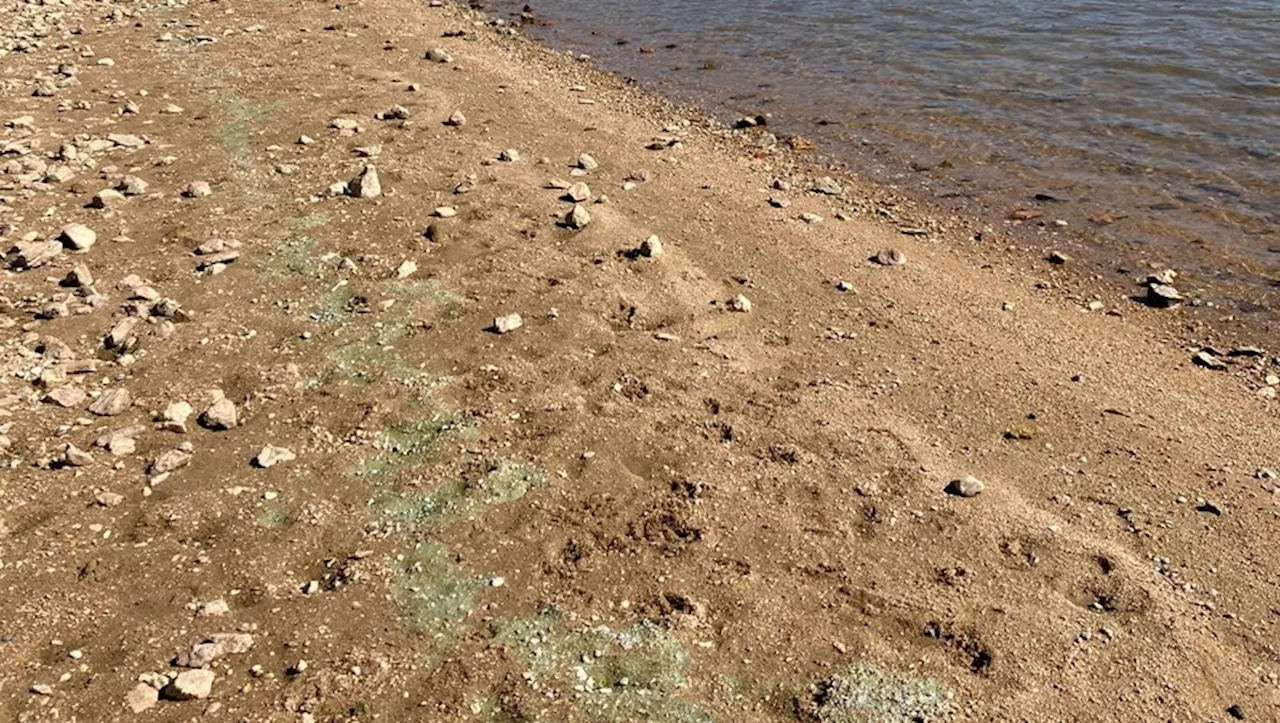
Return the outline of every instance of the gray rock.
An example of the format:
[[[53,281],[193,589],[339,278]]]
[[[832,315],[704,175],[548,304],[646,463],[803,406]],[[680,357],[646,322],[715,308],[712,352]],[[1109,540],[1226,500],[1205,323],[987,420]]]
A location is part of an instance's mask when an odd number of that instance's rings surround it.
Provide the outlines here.
[[[132,398],[130,393],[125,387],[116,387],[105,391],[87,408],[90,413],[100,416],[116,416],[127,410],[132,405]]]
[[[59,239],[65,247],[74,250],[84,251],[93,246],[96,241],[96,233],[85,225],[76,223],[65,226],[62,230]]]
[[[181,701],[200,699],[206,699],[211,693],[211,688],[216,676],[213,672],[208,670],[199,669],[197,670],[187,670],[178,674],[173,681],[161,691],[161,695],[168,700]]]
[[[347,184],[347,193],[351,196],[363,199],[372,199],[381,195],[382,191],[377,171],[373,165],[369,164],[364,167],[360,173]]]
[[[953,480],[949,483],[946,489],[946,493],[956,496],[967,498],[975,497],[983,492],[985,485],[979,480],[971,475],[967,475],[961,478]]]

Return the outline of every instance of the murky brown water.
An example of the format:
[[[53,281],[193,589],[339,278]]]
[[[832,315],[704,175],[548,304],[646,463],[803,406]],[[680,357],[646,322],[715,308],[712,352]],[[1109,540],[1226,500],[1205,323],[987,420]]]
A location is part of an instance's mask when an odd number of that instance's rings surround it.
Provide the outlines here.
[[[1280,6],[1273,0],[1225,0],[1215,3],[1162,0],[644,0],[537,0],[530,32],[556,45],[592,54],[605,65],[725,116],[772,113],[771,126],[813,138],[871,180],[898,184],[946,203],[978,207],[999,221],[1016,208],[1036,208],[1107,247],[1175,264],[1238,286],[1242,311],[1280,305],[1280,28]],[[489,9],[515,14],[524,3],[499,1]]]

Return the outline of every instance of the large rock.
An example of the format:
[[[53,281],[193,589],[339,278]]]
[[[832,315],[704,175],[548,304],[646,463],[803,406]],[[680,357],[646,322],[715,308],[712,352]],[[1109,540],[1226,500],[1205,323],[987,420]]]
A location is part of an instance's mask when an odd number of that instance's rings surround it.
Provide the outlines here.
[[[66,226],[62,229],[59,239],[65,247],[74,250],[84,251],[93,246],[96,241],[96,234],[93,230],[82,224],[75,223]]]
[[[126,388],[117,387],[106,391],[88,407],[88,411],[99,416],[116,416],[127,410],[132,403],[131,393]]]
[[[368,199],[376,198],[382,194],[380,182],[376,168],[371,164],[365,166],[360,173],[347,184],[347,194],[357,198]]]
[[[140,683],[127,693],[125,701],[127,707],[134,713],[141,713],[153,707],[158,703],[159,693],[156,688],[145,683]]]
[[[199,421],[204,427],[217,431],[223,431],[235,428],[238,424],[238,417],[237,410],[233,402],[225,397],[220,397],[202,414]]]

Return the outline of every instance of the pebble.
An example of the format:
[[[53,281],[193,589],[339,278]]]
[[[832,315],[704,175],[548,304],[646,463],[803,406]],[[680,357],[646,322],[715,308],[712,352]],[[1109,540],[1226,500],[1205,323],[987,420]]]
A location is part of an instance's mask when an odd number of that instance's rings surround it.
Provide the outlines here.
[[[300,145],[306,146],[311,145],[316,141],[309,136],[304,134],[300,136],[297,142]]]
[[[124,496],[114,492],[105,491],[97,494],[95,500],[101,507],[114,507],[124,502]]]
[[[590,172],[599,168],[599,164],[593,156],[588,153],[583,153],[578,157],[576,165],[579,169]]]
[[[55,240],[44,242],[35,241],[29,242],[19,242],[14,245],[14,252],[10,258],[10,266],[16,270],[31,269],[37,268],[54,259],[62,253],[64,245],[61,241]]]
[[[415,261],[410,260],[406,260],[399,265],[395,272],[395,278],[400,279],[404,279],[414,274],[417,270],[418,267]]]
[[[126,175],[121,180],[116,189],[126,196],[137,196],[146,193],[149,185],[146,181],[136,176],[130,175]]]
[[[104,338],[103,344],[106,349],[123,349],[132,337],[133,332],[141,321],[139,317],[131,316],[122,319],[112,327]]]
[[[565,223],[568,227],[576,230],[580,230],[586,227],[591,221],[591,216],[584,206],[576,203],[569,213],[565,216]]]
[[[65,247],[73,250],[84,251],[93,246],[97,239],[95,231],[82,224],[74,223],[63,227],[59,239]]]
[[[189,464],[192,459],[192,454],[179,449],[166,451],[160,455],[149,465],[148,474],[154,476],[162,475],[184,467]]]
[[[947,486],[945,491],[949,494],[960,497],[971,498],[977,496],[983,492],[985,485],[978,479],[970,475],[967,475],[961,478],[953,480]]]
[[[523,326],[523,320],[520,314],[516,313],[503,316],[496,317],[492,327],[495,332],[499,334],[505,334],[517,330]]]
[[[215,674],[208,670],[197,669],[184,671],[178,674],[170,684],[165,687],[161,693],[167,700],[182,701],[207,698],[211,693],[212,685],[215,679]]]
[[[87,408],[90,413],[100,416],[115,416],[121,414],[132,405],[132,396],[125,387],[117,387],[106,391]]]
[[[505,149],[499,153],[498,160],[506,162],[516,162],[521,158],[517,149]]]
[[[91,286],[94,282],[92,274],[87,265],[83,264],[76,264],[63,280],[63,285],[71,287],[86,287]]]
[[[458,212],[455,206],[442,206],[434,209],[432,215],[441,218],[451,218],[456,216]]]
[[[200,603],[196,607],[196,616],[200,618],[219,617],[226,615],[230,612],[229,604],[223,599],[217,599]]]
[[[199,421],[204,427],[217,431],[223,431],[235,428],[238,424],[238,417],[237,410],[233,402],[223,395],[215,401],[201,416]]]
[[[432,62],[441,63],[451,63],[453,60],[452,56],[446,51],[440,48],[432,48],[426,52],[426,59]]]
[[[162,412],[158,420],[162,429],[183,433],[187,431],[186,422],[194,411],[193,407],[185,401],[180,401],[169,404]]]
[[[1066,265],[1070,260],[1070,256],[1058,251],[1053,251],[1048,255],[1047,260],[1051,263],[1057,265]]]
[[[210,183],[203,181],[195,181],[186,185],[181,191],[182,196],[190,198],[201,198],[209,196],[213,193]]]
[[[844,292],[852,292],[855,288],[853,284],[844,280],[839,280],[834,285],[837,291]]]
[[[382,191],[377,171],[373,165],[369,164],[364,167],[360,173],[346,185],[347,194],[354,197],[364,199],[372,199],[381,195]]]
[[[901,266],[906,264],[906,256],[901,250],[893,247],[887,247],[879,251],[873,258],[874,262],[882,266],[887,267]]]
[[[445,125],[456,127],[466,126],[467,120],[464,114],[460,110],[456,110],[445,120]]]
[[[752,312],[752,302],[746,296],[739,294],[730,299],[727,303],[727,307],[730,311],[744,313]]]
[[[292,461],[296,459],[296,454],[289,449],[268,444],[260,451],[253,461],[254,465],[260,468],[267,469],[282,463]]]
[[[385,111],[380,114],[379,120],[407,120],[410,116],[410,111],[405,107],[401,105],[393,105]]]

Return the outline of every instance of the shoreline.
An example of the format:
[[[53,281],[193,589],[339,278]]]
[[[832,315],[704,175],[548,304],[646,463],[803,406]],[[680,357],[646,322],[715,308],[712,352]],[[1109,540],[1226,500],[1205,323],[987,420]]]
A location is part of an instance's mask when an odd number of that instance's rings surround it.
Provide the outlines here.
[[[934,721],[1264,718],[1280,709],[1280,670],[1273,650],[1280,567],[1271,552],[1280,515],[1278,403],[1255,396],[1277,365],[1273,350],[1223,357],[1223,372],[1193,365],[1182,312],[1150,309],[1118,297],[1086,313],[1102,282],[1018,246],[968,241],[973,226],[836,171],[815,153],[775,148],[454,5],[378,0],[343,6],[222,0],[216,4],[151,8],[14,5],[0,36],[22,40],[25,26],[48,24],[48,42],[5,58],[16,82],[0,90],[16,111],[4,134],[6,245],[29,244],[6,256],[0,382],[0,589],[0,715],[33,721],[122,717],[318,720],[638,720],[839,723],[869,713]]]
[[[1118,214],[1123,220],[1127,209],[1095,201],[1083,208],[1032,199],[1035,189],[1052,192],[1053,175],[1044,176],[1021,197],[1007,187],[1018,174],[995,170],[999,180],[977,181],[983,191],[973,195],[972,173],[991,173],[988,163],[975,163],[972,158],[954,171],[916,168],[918,157],[947,157],[944,151],[881,129],[897,140],[886,145],[874,144],[866,151],[819,126],[806,130],[804,121],[787,110],[735,97],[733,101],[718,98],[714,93],[678,86],[678,73],[656,71],[636,82],[644,86],[661,78],[670,91],[727,126],[737,120],[730,107],[752,114],[772,110],[770,128],[746,130],[751,133],[812,131],[819,142],[809,164],[838,166],[865,189],[893,188],[896,195],[921,205],[936,217],[963,217],[972,231],[986,233],[988,242],[1016,244],[1045,256],[1054,251],[1067,251],[1087,268],[1077,271],[1083,277],[1101,275],[1108,283],[1092,290],[1108,299],[1141,293],[1140,278],[1153,271],[1168,268],[1181,272],[1182,283],[1197,308],[1191,310],[1196,323],[1210,327],[1210,333],[1187,343],[1214,346],[1256,345],[1275,337],[1280,327],[1280,312],[1273,306],[1280,268],[1258,256],[1266,251],[1254,248],[1251,255],[1231,245],[1204,239],[1230,231],[1235,244],[1256,235],[1223,218],[1216,223],[1200,217],[1195,228],[1183,222],[1170,224],[1153,219],[1116,237],[1109,226],[1096,224],[1091,219]],[[531,35],[533,42],[560,41],[556,48],[563,53],[567,38],[555,37],[562,18],[531,16],[523,28],[516,13],[504,10],[488,15]],[[623,60],[602,38],[575,42],[576,47],[603,51],[601,71],[632,82],[607,67]],[[1010,218],[1023,210],[1037,213],[1038,219],[1028,221]],[[1071,152],[1048,156],[1056,163],[1070,162]],[[628,37],[624,47],[632,51],[645,39]],[[837,121],[834,125],[853,131],[856,127]],[[1152,243],[1151,235],[1168,237],[1161,243]],[[1059,227],[1060,219],[1071,219],[1071,227]],[[645,64],[626,65],[633,71]]]

